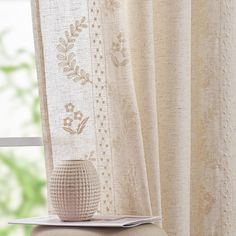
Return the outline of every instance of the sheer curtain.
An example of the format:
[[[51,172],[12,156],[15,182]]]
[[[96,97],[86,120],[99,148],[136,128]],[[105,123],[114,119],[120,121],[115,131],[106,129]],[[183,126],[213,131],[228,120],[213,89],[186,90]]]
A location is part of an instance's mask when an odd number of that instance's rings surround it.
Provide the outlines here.
[[[54,165],[63,158],[80,159],[90,159],[97,168],[101,180],[102,197],[100,208],[101,214],[119,214],[162,215],[164,228],[170,236],[233,236],[236,229],[235,187],[236,163],[235,159],[236,141],[235,113],[236,109],[235,48],[236,2],[231,0],[174,0],[98,0],[33,0],[32,4],[42,113],[47,172],[49,177]]]

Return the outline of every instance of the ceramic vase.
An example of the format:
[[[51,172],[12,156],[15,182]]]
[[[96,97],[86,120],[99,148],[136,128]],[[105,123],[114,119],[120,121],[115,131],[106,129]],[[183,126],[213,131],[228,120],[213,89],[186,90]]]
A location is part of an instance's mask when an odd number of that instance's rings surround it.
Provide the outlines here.
[[[95,168],[91,162],[87,160],[64,160],[59,163],[54,169],[51,176],[49,183],[49,193],[52,206],[54,211],[62,221],[82,221],[91,219],[91,218],[97,210],[100,199],[100,188],[99,179]]]

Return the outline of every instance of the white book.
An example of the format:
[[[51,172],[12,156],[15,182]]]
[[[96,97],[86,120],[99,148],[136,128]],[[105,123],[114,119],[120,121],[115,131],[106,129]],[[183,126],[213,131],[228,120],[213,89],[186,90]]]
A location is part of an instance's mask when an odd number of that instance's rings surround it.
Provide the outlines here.
[[[143,224],[149,223],[153,223],[157,222],[161,220],[161,217],[157,216],[130,216],[126,215],[110,216],[95,216],[90,220],[86,221],[74,222],[65,222],[60,220],[57,216],[53,215],[47,215],[49,216],[33,217],[34,218],[16,219],[9,222],[7,223],[12,224],[26,224],[33,225],[54,226],[61,226],[66,227],[64,226],[73,227],[121,227],[125,228],[137,226]]]

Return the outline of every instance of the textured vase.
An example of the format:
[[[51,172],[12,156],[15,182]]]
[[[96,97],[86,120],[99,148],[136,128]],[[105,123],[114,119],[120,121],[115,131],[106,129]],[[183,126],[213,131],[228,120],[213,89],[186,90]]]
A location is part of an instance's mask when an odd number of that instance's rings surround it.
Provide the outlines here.
[[[54,211],[62,221],[82,221],[91,219],[91,218],[97,210],[100,199],[100,188],[99,179],[95,168],[91,162],[86,160],[64,160],[59,163],[54,169],[51,176],[49,183],[49,192],[52,206]]]

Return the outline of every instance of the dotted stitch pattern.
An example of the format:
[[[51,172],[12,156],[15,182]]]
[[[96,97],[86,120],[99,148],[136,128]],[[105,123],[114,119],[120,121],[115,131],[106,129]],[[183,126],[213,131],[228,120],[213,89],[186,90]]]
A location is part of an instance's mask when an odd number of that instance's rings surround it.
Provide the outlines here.
[[[95,115],[96,125],[97,147],[97,154],[98,158],[97,163],[97,167],[99,171],[101,183],[101,195],[102,203],[101,201],[100,212],[109,214],[109,213],[114,211],[113,192],[112,161],[109,132],[108,115],[107,101],[106,86],[105,65],[104,50],[104,45],[102,35],[102,26],[101,13],[99,1],[89,1],[89,25],[90,31],[91,49],[93,72],[93,78],[94,104]]]

